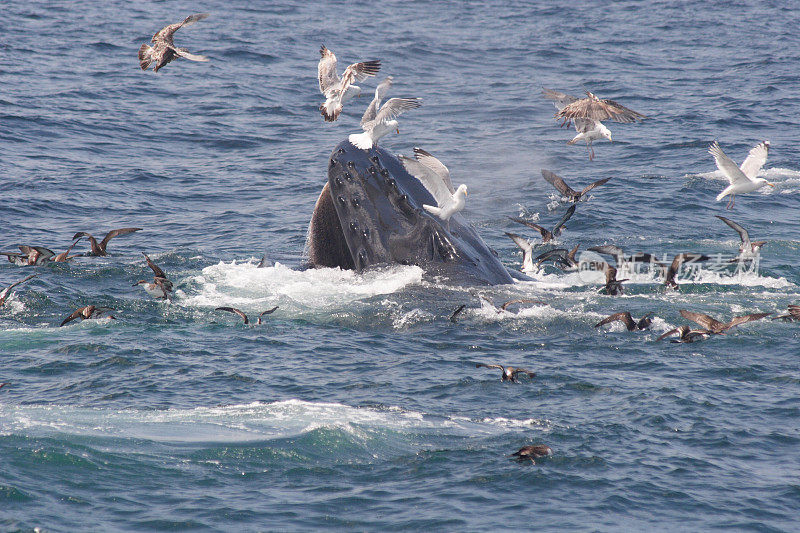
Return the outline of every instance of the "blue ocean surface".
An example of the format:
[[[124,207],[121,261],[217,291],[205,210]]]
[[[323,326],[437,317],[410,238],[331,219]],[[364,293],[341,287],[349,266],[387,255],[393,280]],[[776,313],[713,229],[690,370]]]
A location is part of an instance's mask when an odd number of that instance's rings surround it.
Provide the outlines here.
[[[523,2],[121,2],[100,2],[6,2],[0,24],[0,251],[15,252],[18,244],[41,245],[61,253],[79,230],[100,237],[113,228],[144,228],[111,240],[108,255],[34,267],[0,263],[1,287],[36,272],[0,309],[0,423],[0,531],[296,530],[560,530],[800,531],[800,325],[760,319],[693,345],[655,340],[685,322],[678,310],[700,311],[725,320],[752,312],[778,313],[800,300],[799,10],[792,2],[571,2],[565,5]],[[303,269],[307,229],[333,147],[354,132],[377,82],[392,74],[392,96],[422,97],[424,105],[399,117],[400,131],[379,141],[395,154],[423,147],[449,166],[455,184],[469,185],[465,215],[508,267],[519,269],[522,255],[504,231],[534,236],[509,215],[553,226],[567,206],[539,172],[549,168],[577,189],[599,178],[614,178],[580,202],[556,247],[611,245],[668,257],[687,251],[734,257],[740,238],[714,215],[726,216],[747,228],[753,240],[766,240],[756,270],[705,269],[682,277],[680,291],[664,292],[657,271],[624,272],[624,296],[599,295],[600,278],[547,267],[513,286],[475,287],[441,279],[416,266],[387,265],[358,273],[336,269]],[[597,141],[592,162],[584,145],[566,145],[576,131],[559,126],[543,86],[579,96],[587,89],[648,116],[641,124],[607,123],[615,142]],[[322,121],[316,68],[322,43],[338,54],[340,71],[351,62],[381,58],[383,66],[333,124]],[[706,150],[715,139],[737,164],[762,139],[772,143],[762,175],[776,185],[737,198],[733,211],[714,198],[728,183]],[[175,60],[157,73],[140,71],[136,52],[156,31],[197,11],[211,16],[174,34],[176,45],[211,58],[208,63]],[[153,277],[140,252],[146,252],[176,284],[173,303],[150,299],[134,282]],[[623,310],[655,316],[651,330],[628,333],[620,323],[595,329],[602,317]],[[74,309],[90,304],[112,307],[116,318],[59,324]],[[538,374],[517,384],[500,382],[500,371],[474,367],[477,362],[522,366]],[[549,444],[554,454],[530,464],[508,458],[522,445]],[[278,305],[260,327],[214,308],[236,306],[252,316]],[[477,296],[498,304],[516,298],[542,300],[498,312]],[[455,324],[447,318],[460,304],[468,305]]]

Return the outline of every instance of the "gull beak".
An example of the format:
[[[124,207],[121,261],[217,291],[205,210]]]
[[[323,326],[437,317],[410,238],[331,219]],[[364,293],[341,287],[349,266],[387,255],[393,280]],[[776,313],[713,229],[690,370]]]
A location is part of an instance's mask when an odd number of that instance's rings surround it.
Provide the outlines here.
[[[396,128],[396,133],[399,134],[399,127]]]
[[[767,186],[768,185],[772,187],[775,188],[775,185],[773,183],[767,182]]]

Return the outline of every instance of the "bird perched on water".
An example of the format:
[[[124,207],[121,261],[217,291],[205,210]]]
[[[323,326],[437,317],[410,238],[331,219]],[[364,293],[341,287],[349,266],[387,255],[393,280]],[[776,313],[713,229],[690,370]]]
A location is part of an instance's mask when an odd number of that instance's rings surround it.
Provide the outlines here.
[[[192,14],[181,22],[169,25],[163,28],[152,37],[151,41],[153,45],[152,47],[143,42],[138,52],[139,63],[142,70],[145,70],[154,62],[153,72],[157,72],[161,68],[176,58],[180,57],[193,61],[206,62],[210,60],[206,57],[189,53],[187,49],[174,47],[173,36],[176,31],[181,28],[195,23],[208,17],[208,13]]]
[[[612,322],[619,321],[625,324],[627,331],[643,330],[649,328],[652,323],[650,316],[653,313],[648,313],[637,321],[633,319],[630,312],[626,311],[613,314],[605,318],[595,325],[596,328]]]
[[[73,242],[65,251],[54,256],[52,259],[53,262],[67,262],[74,258],[79,256],[81,254],[72,255],[70,256],[69,254],[72,249],[79,241],[79,239]]]
[[[629,279],[616,280],[617,273],[617,269],[605,263],[603,268],[606,280],[604,287],[600,289],[600,292],[607,295],[623,295],[624,291],[623,290],[622,282],[627,281]]]
[[[439,160],[423,149],[414,147],[414,159],[401,155],[400,158],[406,170],[421,182],[426,189],[433,197],[437,205],[433,206],[424,204],[422,206],[425,210],[443,221],[449,221],[451,216],[463,210],[468,192],[465,184],[460,184],[457,190],[453,188],[449,169]]]
[[[152,283],[149,283],[145,280],[139,280],[132,286],[142,285],[146,293],[155,298],[160,299],[171,300],[171,293],[173,289],[173,283],[167,279],[166,275],[161,268],[156,265],[144,252],[142,252],[146,260],[148,265],[154,273],[154,279]]]
[[[223,311],[236,314],[242,318],[245,325],[250,323],[248,316],[242,311],[236,308],[230,307],[217,307],[216,310]],[[265,315],[271,314],[278,309],[278,306],[274,306],[274,307],[259,314],[257,321],[257,325],[262,325],[262,317]]]
[[[670,342],[677,343],[693,343],[704,339],[713,334],[710,330],[704,329],[693,329],[687,325],[683,325],[668,331],[657,338],[658,341],[662,340],[672,335],[677,334],[679,335],[679,339],[674,339]]]
[[[87,237],[90,243],[91,251],[85,255],[96,256],[107,256],[107,245],[112,238],[122,235],[127,234],[141,230],[143,228],[122,228],[109,231],[102,240],[98,243],[92,235],[86,232],[78,232],[73,236],[73,240],[79,239],[82,237]]]
[[[730,262],[737,262],[752,259],[753,256],[759,253],[761,248],[767,241],[751,241],[748,232],[740,225],[722,216],[716,215],[716,218],[718,218],[738,233],[741,240],[741,244],[739,250],[739,256]]]
[[[7,256],[9,262],[18,266],[26,266],[41,265],[51,260],[56,254],[47,248],[40,246],[19,245],[20,253],[4,253],[0,254]]]
[[[591,190],[598,186],[603,185],[611,179],[610,177],[598,180],[585,187],[580,191],[576,191],[569,187],[561,177],[548,170],[542,169],[541,173],[544,179],[553,186],[565,197],[570,201],[574,203],[578,201]]]
[[[11,291],[14,287],[26,282],[35,277],[36,277],[36,274],[32,274],[23,279],[12,284],[0,291],[0,308],[4,305],[7,299],[10,295]]]
[[[734,317],[730,322],[724,323],[717,320],[705,314],[693,312],[685,310],[680,310],[681,316],[696,323],[707,330],[711,331],[714,334],[721,334],[725,332],[729,329],[742,324],[764,318],[772,313],[757,313]]]
[[[776,317],[772,318],[772,320],[778,320],[778,319],[786,321],[800,321],[800,305],[790,304],[787,309],[787,313]]]
[[[325,96],[326,100],[319,108],[322,115],[326,121],[331,122],[337,120],[341,112],[344,103],[353,97],[360,95],[362,89],[353,83],[360,82],[371,76],[375,76],[381,67],[380,60],[365,61],[348,65],[340,79],[337,72],[337,59],[333,52],[322,45],[320,49],[321,58],[318,64],[318,78],[320,92]],[[384,82],[384,92],[391,83],[391,78]],[[379,93],[376,89],[376,98]]]
[[[517,375],[524,374],[531,378],[535,377],[536,374],[525,369],[512,367],[507,367],[497,364],[476,363],[476,368],[480,368],[482,367],[492,369],[501,369],[502,373],[501,378],[501,382],[510,381],[518,384]]]
[[[677,290],[679,286],[675,279],[676,276],[683,264],[687,262],[699,262],[709,260],[709,256],[693,253],[679,253],[674,258],[668,268],[659,263],[659,265],[665,273],[664,284],[666,288]]]
[[[618,122],[627,123],[634,122],[647,117],[629,109],[612,100],[603,100],[598,98],[590,92],[586,91],[587,97],[581,99],[556,91],[544,88],[543,93],[546,98],[552,100],[558,111],[554,118],[564,118],[563,125],[567,125],[572,121],[578,134],[568,144],[573,145],[580,141],[585,141],[590,155],[590,160],[594,159],[593,141],[605,138],[613,142],[610,130],[601,121],[611,119]]]
[[[349,135],[349,141],[355,146],[364,150],[371,149],[377,142],[381,138],[391,131],[395,130],[399,133],[398,123],[395,119],[404,112],[421,106],[421,98],[391,98],[382,105],[380,103],[388,88],[391,82],[381,90],[380,86],[376,91],[375,97],[363,115],[360,124],[364,133]],[[381,85],[385,85],[385,81]]]
[[[776,187],[764,178],[757,178],[756,176],[766,161],[770,145],[769,141],[764,141],[750,150],[747,157],[739,168],[724,152],[715,140],[709,148],[708,152],[712,155],[719,170],[723,173],[730,183],[716,198],[716,201],[720,201],[726,196],[730,195],[731,197],[726,209],[733,209],[736,194],[742,194],[754,191],[766,186]]]
[[[562,232],[564,224],[571,218],[575,211],[576,207],[574,204],[568,208],[560,221],[555,225],[551,231],[539,225],[517,217],[509,217],[510,220],[524,225],[539,232],[542,238],[542,243],[544,244],[549,242],[559,236]],[[514,234],[505,233],[520,246],[515,238],[510,236]]]
[[[93,305],[89,305],[77,309],[63,321],[59,326],[62,327],[71,321],[80,318],[81,320],[106,318],[101,315],[109,311],[113,311],[113,308],[105,307],[97,307]],[[114,319],[116,318],[110,315],[107,318]]]
[[[553,455],[552,449],[548,445],[539,444],[537,445],[528,445],[524,446],[510,456],[512,457],[516,457],[519,462],[530,460],[532,464],[535,464],[535,459]]]

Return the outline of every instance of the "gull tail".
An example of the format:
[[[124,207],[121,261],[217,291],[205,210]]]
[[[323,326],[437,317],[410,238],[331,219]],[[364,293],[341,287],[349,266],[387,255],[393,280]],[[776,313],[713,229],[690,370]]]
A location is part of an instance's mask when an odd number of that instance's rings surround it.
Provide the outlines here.
[[[365,150],[371,149],[373,147],[373,143],[370,134],[367,132],[359,134],[350,134],[349,139],[350,143],[360,149]],[[424,206],[427,208],[428,206]]]
[[[441,208],[423,204],[423,209],[424,209],[431,214],[441,218],[442,209]]]
[[[152,49],[150,46],[143,42],[138,52],[138,57],[140,66],[142,70],[146,70],[148,68],[152,61],[151,53]]]
[[[342,105],[334,101],[327,101],[320,106],[320,111],[326,122],[331,122],[335,121],[338,119],[342,109]]]

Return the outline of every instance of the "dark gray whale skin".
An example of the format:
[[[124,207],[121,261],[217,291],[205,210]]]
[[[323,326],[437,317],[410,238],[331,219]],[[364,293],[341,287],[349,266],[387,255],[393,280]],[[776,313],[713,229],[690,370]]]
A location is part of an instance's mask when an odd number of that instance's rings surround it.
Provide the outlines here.
[[[358,272],[373,265],[397,263],[422,266],[429,274],[446,276],[462,283],[490,285],[512,283],[513,278],[492,249],[487,246],[474,229],[460,214],[453,215],[447,224],[422,209],[422,204],[437,205],[431,195],[418,180],[407,172],[399,159],[379,146],[363,151],[345,140],[332,151],[328,167],[328,187],[349,255],[340,261],[342,268],[355,268]]]

